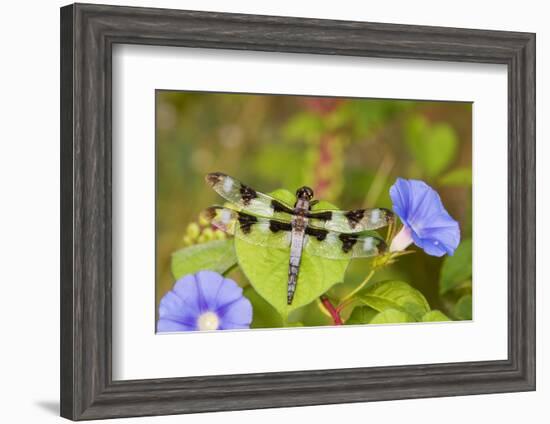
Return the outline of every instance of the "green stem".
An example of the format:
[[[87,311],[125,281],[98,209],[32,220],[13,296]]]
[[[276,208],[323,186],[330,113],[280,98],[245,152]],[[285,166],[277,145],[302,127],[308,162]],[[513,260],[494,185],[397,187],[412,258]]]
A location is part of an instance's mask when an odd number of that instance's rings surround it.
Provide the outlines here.
[[[357,293],[364,288],[364,287],[370,280],[373,276],[375,272],[375,269],[372,269],[370,272],[359,286],[358,286],[351,292],[342,299],[342,303],[347,301],[351,298]]]
[[[357,302],[357,299],[353,299],[353,298],[351,299],[346,300],[348,301],[343,302],[336,307],[336,310],[340,313],[347,307]]]

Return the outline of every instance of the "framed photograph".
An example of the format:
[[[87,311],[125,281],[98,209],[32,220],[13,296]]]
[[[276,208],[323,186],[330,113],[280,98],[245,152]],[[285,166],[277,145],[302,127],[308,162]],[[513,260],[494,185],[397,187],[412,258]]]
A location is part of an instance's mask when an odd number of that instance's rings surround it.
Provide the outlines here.
[[[61,8],[61,415],[78,420],[535,390],[535,34],[526,33],[78,4]]]

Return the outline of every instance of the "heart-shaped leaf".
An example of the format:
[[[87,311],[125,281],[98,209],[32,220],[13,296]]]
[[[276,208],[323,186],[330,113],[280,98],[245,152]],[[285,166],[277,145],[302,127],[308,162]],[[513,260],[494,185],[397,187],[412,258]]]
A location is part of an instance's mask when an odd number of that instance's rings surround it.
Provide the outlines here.
[[[370,322],[379,312],[368,306],[359,306],[354,308],[349,318],[345,323],[347,325],[366,324]]]
[[[430,309],[428,302],[422,294],[407,283],[400,281],[383,281],[371,285],[361,292],[358,298],[366,305],[380,312],[383,312],[388,309],[392,309],[405,312],[412,316],[415,320],[420,320]]]
[[[233,245],[233,240],[228,239],[226,240],[217,240],[191,246],[178,250],[172,254],[171,263],[171,271],[176,280],[185,275],[193,274],[201,270],[210,270],[223,274],[238,262]]]
[[[252,244],[241,238],[235,237],[235,249],[240,267],[256,291],[278,311],[285,320],[291,311],[308,304],[324,293],[335,284],[343,281],[345,272],[350,260],[332,260],[309,255],[305,252],[302,253],[300,268],[295,296],[291,305],[287,305],[287,291],[289,258],[290,250],[265,247]],[[285,190],[278,190],[270,194],[274,197],[291,205],[295,200],[295,195]],[[337,209],[332,205],[321,201],[311,209]]]
[[[434,322],[449,321],[453,321],[439,310],[432,310],[424,315],[421,320],[423,322]]]
[[[415,319],[408,313],[401,310],[391,309],[387,309],[384,311],[379,313],[371,320],[369,324],[387,324],[404,323],[415,322]]]

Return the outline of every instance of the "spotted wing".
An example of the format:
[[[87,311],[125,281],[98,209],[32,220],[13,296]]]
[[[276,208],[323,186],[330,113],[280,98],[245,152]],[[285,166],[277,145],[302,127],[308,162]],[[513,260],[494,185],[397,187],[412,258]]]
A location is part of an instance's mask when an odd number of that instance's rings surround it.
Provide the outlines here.
[[[372,232],[368,234],[341,233],[324,229],[308,226],[305,231],[304,252],[309,255],[338,260],[347,260],[355,258],[360,258],[376,256],[385,252],[387,248],[386,244],[382,238],[376,233]]]
[[[389,225],[394,222],[394,215],[392,211],[382,208],[374,209],[359,209],[346,211],[342,210],[318,210],[312,211],[307,215],[310,219],[311,225],[317,227],[332,231],[344,233],[356,233],[380,228]]]
[[[266,194],[259,192],[235,179],[222,173],[217,172],[206,175],[206,181],[218,194],[231,203],[236,206],[238,210],[255,215],[269,218],[274,216],[275,212],[282,212],[292,214],[294,213],[293,207]]]
[[[279,220],[259,217],[242,212],[218,206],[206,209],[206,216],[215,227],[247,242],[255,245],[281,249],[289,249],[290,245],[292,227],[290,223]],[[304,243],[304,253],[329,259],[346,260],[355,258],[375,256],[382,253],[386,250],[386,244],[380,236],[373,232],[367,235],[363,234],[341,233],[307,225],[305,230]]]
[[[214,227],[254,245],[280,249],[289,249],[290,245],[292,227],[290,223],[279,220],[259,217],[239,211],[234,210],[218,206],[208,208],[204,213]]]

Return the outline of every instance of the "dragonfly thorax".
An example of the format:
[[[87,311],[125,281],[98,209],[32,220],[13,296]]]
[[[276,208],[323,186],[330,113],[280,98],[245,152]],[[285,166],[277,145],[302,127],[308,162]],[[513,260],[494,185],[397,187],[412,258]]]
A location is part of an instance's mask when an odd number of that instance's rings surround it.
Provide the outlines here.
[[[313,191],[310,187],[304,186],[302,187],[301,187],[296,191],[296,195],[298,199],[302,199],[304,200],[311,201],[312,200],[314,196],[314,192]]]

